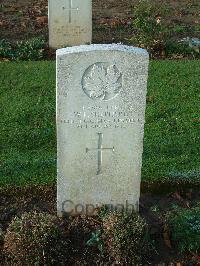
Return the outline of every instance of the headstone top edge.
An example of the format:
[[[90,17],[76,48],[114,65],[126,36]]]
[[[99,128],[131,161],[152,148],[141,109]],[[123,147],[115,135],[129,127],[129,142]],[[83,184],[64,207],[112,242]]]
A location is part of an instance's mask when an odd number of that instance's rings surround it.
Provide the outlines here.
[[[84,45],[69,47],[64,48],[56,50],[56,56],[60,56],[68,54],[85,52],[96,51],[118,51],[130,53],[147,57],[148,58],[149,58],[149,54],[148,54],[147,50],[140,48],[126,45],[120,44],[93,44],[91,45]]]

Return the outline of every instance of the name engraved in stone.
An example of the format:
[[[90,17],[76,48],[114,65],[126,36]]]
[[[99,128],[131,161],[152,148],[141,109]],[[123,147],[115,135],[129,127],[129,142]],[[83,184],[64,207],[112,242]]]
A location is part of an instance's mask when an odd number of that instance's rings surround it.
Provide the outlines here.
[[[80,128],[126,128],[126,125],[136,123],[141,123],[140,118],[136,116],[134,117],[128,113],[124,111],[117,110],[117,106],[107,106],[107,108],[103,110],[101,107],[94,106],[89,108],[83,107],[83,111],[75,111],[66,115],[66,118],[64,118],[58,121],[58,122],[70,125],[70,126]]]
[[[86,32],[87,31],[79,26],[71,26],[70,28],[68,24],[67,26],[63,26],[58,29],[57,27],[55,30],[57,34],[62,34],[64,36],[73,35],[71,36],[76,36]]]

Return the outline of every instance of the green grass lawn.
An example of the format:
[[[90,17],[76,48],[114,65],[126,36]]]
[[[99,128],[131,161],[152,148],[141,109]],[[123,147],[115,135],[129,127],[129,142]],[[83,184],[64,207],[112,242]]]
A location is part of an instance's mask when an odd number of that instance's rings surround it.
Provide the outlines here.
[[[32,183],[37,184],[42,184],[52,182],[56,180],[56,133],[55,110],[55,62],[24,62],[22,63],[0,63],[1,82],[0,89],[0,128],[0,185],[12,184],[19,185],[23,185]],[[145,132],[144,145],[143,164],[142,179],[151,181],[167,179],[174,180],[189,180],[193,182],[200,180],[200,111],[200,65],[199,61],[153,61],[150,65]]]

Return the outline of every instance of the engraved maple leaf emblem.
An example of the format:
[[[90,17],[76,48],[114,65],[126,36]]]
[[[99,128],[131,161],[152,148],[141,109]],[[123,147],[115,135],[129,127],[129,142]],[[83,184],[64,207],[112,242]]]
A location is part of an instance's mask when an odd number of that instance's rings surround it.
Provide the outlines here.
[[[105,63],[97,63],[92,66],[88,71],[88,73],[84,76],[83,81],[83,86],[84,90],[89,97],[93,99],[109,100],[110,99],[114,98],[119,92],[122,86],[122,76],[121,74],[115,65],[112,65],[106,66]]]

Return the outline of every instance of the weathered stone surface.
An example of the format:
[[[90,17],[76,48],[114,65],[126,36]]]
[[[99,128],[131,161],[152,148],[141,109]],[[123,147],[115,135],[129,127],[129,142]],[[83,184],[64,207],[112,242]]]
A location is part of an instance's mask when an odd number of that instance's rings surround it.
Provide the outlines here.
[[[109,204],[113,206],[121,204],[125,207],[131,203],[137,210],[140,193],[140,185],[142,158],[145,109],[149,57],[145,50],[126,46],[113,44],[114,45],[99,45],[81,46],[57,50],[57,128],[58,150],[58,214],[65,212],[76,214],[80,212],[91,214],[93,207]]]
[[[69,46],[84,44],[91,43],[92,37],[92,0],[49,0],[49,43],[50,47],[55,48],[59,48]]]

